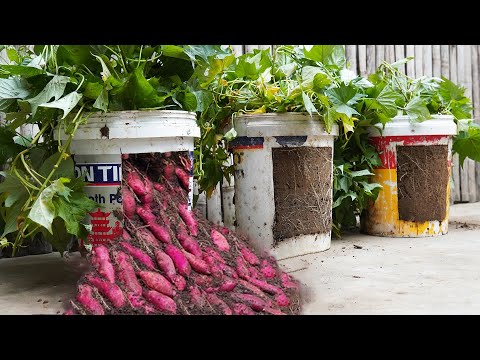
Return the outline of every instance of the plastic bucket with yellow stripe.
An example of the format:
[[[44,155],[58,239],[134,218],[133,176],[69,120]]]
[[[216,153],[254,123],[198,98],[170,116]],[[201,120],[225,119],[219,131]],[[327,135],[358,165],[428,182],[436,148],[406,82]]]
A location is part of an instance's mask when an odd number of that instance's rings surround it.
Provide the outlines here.
[[[378,198],[367,210],[361,220],[362,232],[372,235],[395,237],[422,237],[442,235],[448,233],[448,213],[450,201],[450,183],[452,150],[452,136],[457,133],[457,127],[451,115],[437,115],[421,123],[410,123],[408,116],[396,116],[386,125],[381,135],[378,131],[371,132],[370,136],[371,142],[379,152],[383,166],[376,169],[373,181],[382,185]],[[435,194],[429,194],[428,198],[440,201],[440,205],[436,210],[434,204],[426,204],[426,198],[422,192],[428,189],[419,187],[407,189],[402,192],[399,183],[406,174],[401,173],[402,179],[399,178],[399,152],[406,153],[406,147],[412,146],[422,147],[428,151],[430,147],[435,146],[444,151],[440,161],[436,158],[435,165],[445,175],[446,181],[435,179],[435,171],[430,174],[422,174],[418,171],[428,171],[429,162],[433,163],[433,159],[426,156],[412,160],[418,169],[416,175],[412,168],[411,176],[425,175],[426,179],[437,181]],[[434,208],[430,217],[424,214],[420,217],[402,215],[406,212],[414,213],[415,208],[425,207],[427,205]],[[402,209],[399,205],[399,198],[403,205],[405,195],[409,197],[408,202],[410,209]],[[442,207],[442,211],[437,210]]]

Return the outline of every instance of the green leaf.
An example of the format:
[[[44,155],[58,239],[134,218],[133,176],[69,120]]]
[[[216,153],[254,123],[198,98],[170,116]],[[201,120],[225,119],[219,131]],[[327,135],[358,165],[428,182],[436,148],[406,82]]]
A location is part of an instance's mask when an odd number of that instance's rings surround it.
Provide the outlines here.
[[[21,151],[25,149],[24,147],[14,142],[14,137],[16,133],[3,126],[0,126],[0,165],[6,164],[7,160],[14,157]]]
[[[74,178],[74,164],[73,159],[70,157],[65,160],[61,161],[55,173],[52,178],[53,180],[57,179],[61,177],[70,178],[70,179]],[[45,161],[39,169],[38,173],[46,178],[50,173],[53,170],[54,166],[58,160],[61,153],[57,152],[52,155],[48,158]]]
[[[63,115],[62,119],[66,117],[70,112],[78,103],[82,97],[82,94],[80,94],[75,91],[72,92],[64,96],[58,100],[52,102],[40,104],[39,106],[51,108],[57,108],[62,110],[63,111]]]
[[[28,195],[25,188],[18,178],[14,175],[8,172],[1,171],[0,175],[4,176],[4,180],[0,184],[0,193],[8,194],[5,200],[5,207],[9,208],[13,205],[20,199],[25,197],[25,195]],[[17,170],[22,177],[24,174],[21,170]]]
[[[15,78],[7,79],[0,78],[0,100],[9,99],[23,99],[27,97],[30,93],[27,86],[26,81]]]
[[[18,65],[0,65],[0,72],[4,72],[10,75],[18,75],[27,78],[35,76],[42,74],[46,74],[46,71],[41,69],[30,66]]]
[[[42,228],[41,231],[46,241],[48,241],[52,246],[54,248],[63,256],[63,252],[67,250],[67,247],[71,237],[68,236],[64,221],[61,218],[57,217],[52,221],[52,234]]]
[[[349,197],[350,197],[352,201],[356,199],[357,198],[357,194],[353,192],[348,192],[348,193],[340,195],[335,201],[332,205],[332,208],[336,208],[337,207],[341,204],[343,200]]]
[[[363,176],[374,175],[367,169],[362,169],[364,170],[355,171],[351,171],[350,175],[352,176],[350,177],[358,177]]]
[[[364,101],[367,106],[367,109],[372,109],[379,110],[389,117],[394,117],[397,113],[398,108],[395,102],[402,100],[402,95],[395,91],[393,89],[390,85],[386,85],[377,95],[373,95],[373,98],[365,98]]]
[[[162,54],[166,56],[177,58],[185,60],[190,60],[190,58],[186,53],[184,49],[184,48],[178,46],[172,45],[163,45],[161,46]]]
[[[271,57],[269,50],[255,50],[253,54],[249,53],[244,54],[237,58],[237,63],[235,69],[235,76],[239,78],[246,78],[250,79],[255,80],[268,68],[272,66]]]
[[[326,87],[331,84],[331,81],[329,77],[325,74],[321,73],[317,73],[314,77],[313,80],[313,90],[318,93],[320,93]]]
[[[20,61],[20,58],[17,51],[13,48],[10,48],[6,50],[7,55],[10,61],[17,63],[21,62]]]
[[[22,216],[21,209],[29,197],[28,192],[23,192],[22,194],[12,206],[8,208],[5,219],[5,225],[1,237],[14,232],[17,231],[17,219],[21,214]]]
[[[183,104],[184,109],[188,111],[195,111],[197,107],[197,102],[195,94],[191,93],[192,92],[187,92],[184,97]]]
[[[327,66],[336,68],[339,70],[345,67],[346,64],[345,53],[344,49],[342,45],[313,45],[308,51],[306,45],[304,48],[304,54],[306,58],[312,60],[320,62]]]
[[[359,114],[352,106],[356,104],[359,100],[365,97],[365,95],[357,91],[354,87],[341,84],[340,87],[327,90],[326,93],[330,99],[334,106],[336,112],[344,114],[351,118],[354,114]]]
[[[197,106],[195,110],[195,111],[199,112],[203,112],[204,111],[213,103],[214,99],[212,93],[209,91],[204,90],[201,90],[197,91],[193,91],[192,94],[195,95],[196,99]]]
[[[63,95],[66,86],[70,79],[69,77],[63,76],[55,75],[40,93],[36,96],[26,100],[31,104],[32,116],[36,113],[38,106],[45,106],[42,104],[48,103],[54,97],[55,101],[60,99]]]
[[[312,102],[309,96],[304,92],[302,92],[302,97],[305,108],[307,112],[311,115],[313,115],[313,113],[318,113],[317,109],[316,108]]]
[[[103,88],[93,105],[93,107],[101,110],[105,112],[107,112],[109,103],[108,92],[109,91],[105,88]]]
[[[232,141],[233,139],[237,137],[237,133],[235,129],[233,127],[226,133],[225,133],[223,137],[228,141]]]
[[[103,89],[104,89],[104,85],[100,83],[96,82],[86,82],[85,87],[82,93],[86,98],[92,99],[96,99],[100,96]]]
[[[371,196],[375,196],[374,191],[375,189],[379,189],[383,188],[382,185],[381,185],[377,183],[368,183],[363,181],[359,181],[361,182],[357,182],[363,187],[363,191],[368,195]]]
[[[301,72],[302,86],[304,88],[311,89],[314,84],[314,80],[317,76],[317,87],[320,89],[330,84],[331,82],[327,75],[318,67],[308,66],[303,67]]]
[[[69,194],[71,195],[69,202],[60,197],[55,197],[53,201],[56,211],[56,216],[57,216],[64,220],[67,232],[70,234],[80,237],[85,236],[85,228],[80,224],[85,218],[88,212],[94,209],[99,204],[87,197],[85,193],[81,191],[76,191]]]
[[[421,122],[432,117],[424,101],[418,96],[411,99],[405,107],[404,109],[407,114],[412,122]]]
[[[460,165],[463,167],[464,161],[467,157],[475,161],[480,162],[480,126],[474,123],[470,123],[467,131],[460,131],[457,136],[454,137],[453,141],[453,145],[452,149],[454,153],[458,153]]]
[[[358,76],[352,71],[346,68],[345,68],[340,71],[340,78],[342,82],[346,85],[347,85]]]

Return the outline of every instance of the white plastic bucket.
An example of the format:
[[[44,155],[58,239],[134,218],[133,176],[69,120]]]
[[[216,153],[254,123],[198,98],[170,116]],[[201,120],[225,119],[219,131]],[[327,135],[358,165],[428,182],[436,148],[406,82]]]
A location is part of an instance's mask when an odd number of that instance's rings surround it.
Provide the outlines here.
[[[434,115],[431,119],[418,123],[411,123],[408,116],[396,116],[385,127],[382,134],[374,129],[370,130],[370,140],[379,152],[383,165],[375,170],[373,181],[381,184],[382,188],[377,199],[374,204],[368,207],[366,212],[362,218],[362,230],[371,235],[394,237],[422,237],[442,235],[448,233],[448,213],[450,201],[450,180],[441,191],[446,195],[446,215],[441,219],[430,219],[426,221],[409,221],[400,219],[398,186],[397,179],[397,152],[399,146],[425,146],[442,145],[447,146],[447,158],[443,166],[448,169],[448,175],[450,179],[452,152],[452,136],[457,134],[457,127],[452,116],[448,115]]]
[[[91,199],[104,206],[96,209],[89,214],[87,221],[93,228],[89,239],[92,244],[100,244],[119,235],[123,227],[122,216],[121,181],[122,181],[121,154],[130,154],[156,152],[188,151],[192,167],[190,174],[189,210],[193,201],[193,160],[194,138],[200,136],[200,130],[196,122],[196,114],[192,112],[169,110],[156,110],[154,111],[123,111],[92,114],[85,125],[79,127],[70,146],[75,162],[75,173],[77,177],[83,176],[88,185],[84,188],[87,194]],[[63,133],[60,138],[65,141],[68,137]]]
[[[324,233],[300,234],[275,243],[273,227],[275,219],[275,209],[272,148],[329,147],[332,154],[329,171],[331,181],[333,177],[333,148],[334,138],[338,133],[338,126],[334,125],[331,133],[327,133],[319,117],[312,117],[304,113],[268,113],[266,114],[251,114],[238,116],[233,123],[238,135],[230,145],[234,155],[235,175],[235,212],[237,229],[246,234],[251,242],[258,250],[269,252],[278,259],[282,259],[327,250],[331,245],[331,228]],[[331,222],[331,198],[333,194],[332,189],[329,202],[330,224]]]

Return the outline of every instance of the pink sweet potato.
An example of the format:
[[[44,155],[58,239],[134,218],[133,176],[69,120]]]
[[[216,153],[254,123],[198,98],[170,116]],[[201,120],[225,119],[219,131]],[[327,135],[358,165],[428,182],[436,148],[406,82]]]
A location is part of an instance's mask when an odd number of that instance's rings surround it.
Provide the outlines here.
[[[204,259],[207,264],[209,265],[212,276],[216,278],[220,278],[223,276],[223,272],[218,264],[213,257],[208,255],[204,255]]]
[[[172,260],[178,273],[184,276],[189,276],[191,271],[191,267],[187,259],[183,253],[178,248],[171,244],[167,244],[165,248],[165,252]]]
[[[205,261],[200,258],[193,255],[186,251],[183,251],[183,253],[187,259],[191,267],[192,268],[197,272],[201,273],[202,274],[207,274],[207,275],[211,274],[210,266]]]
[[[144,222],[146,224],[148,224],[155,221],[156,219],[155,215],[148,209],[139,206],[139,207],[136,208],[136,212],[139,216]]]
[[[213,281],[212,277],[204,275],[198,274],[196,274],[191,277],[197,285],[203,288],[206,288],[211,287]]]
[[[140,295],[142,291],[142,288],[135,274],[134,268],[131,263],[131,260],[128,255],[121,251],[113,251],[113,258],[117,265],[117,274],[119,279],[127,289],[132,293],[136,295]]]
[[[136,195],[140,197],[145,195],[146,193],[145,185],[143,181],[137,172],[132,171],[128,174],[127,179],[127,183]]]
[[[104,310],[99,301],[94,298],[92,294],[92,287],[86,284],[80,284],[78,287],[78,293],[76,297],[77,301],[84,306],[86,310],[87,310],[94,315],[104,315]]]
[[[147,229],[143,228],[139,228],[136,232],[137,238],[141,241],[145,242],[145,243],[154,247],[158,247],[161,245],[160,244],[154,235]]]
[[[175,278],[176,272],[175,267],[173,261],[166,253],[159,249],[154,250],[155,258],[160,269],[165,275],[169,280],[173,282],[174,276]]]
[[[266,292],[273,295],[283,293],[283,291],[278,287],[270,284],[265,281],[253,278],[250,278],[249,281],[254,285]]]
[[[149,222],[149,227],[150,231],[154,234],[156,238],[164,243],[171,243],[171,240],[170,235],[166,227],[158,224],[159,223],[153,222]]]
[[[74,310],[72,309],[74,308],[70,308],[66,310],[63,314],[64,315],[74,315],[76,314]]]
[[[257,256],[251,251],[248,248],[244,247],[241,250],[241,252],[245,260],[251,265],[259,265],[260,263],[260,262]]]
[[[150,302],[159,310],[165,312],[172,313],[170,314],[175,314],[177,310],[176,303],[169,297],[161,293],[154,290],[143,291],[143,296]]]
[[[232,296],[238,300],[243,302],[247,304],[255,311],[260,312],[258,311],[263,311],[267,306],[267,305],[263,300],[258,297],[254,295],[233,293]]]
[[[153,188],[154,190],[153,183],[147,178],[145,178],[145,195],[141,196],[140,199],[142,203],[145,208],[150,208],[153,202]]]
[[[238,279],[239,276],[235,270],[229,266],[223,263],[217,262],[216,263],[222,272],[223,273],[226,275],[235,279]]]
[[[238,282],[245,288],[254,294],[262,299],[267,305],[268,306],[273,306],[273,302],[272,301],[261,289],[254,285],[242,279],[239,279]]]
[[[212,229],[211,232],[211,236],[212,240],[219,250],[228,252],[230,249],[230,247],[227,240],[226,239],[221,233],[214,229]]]
[[[244,279],[248,280],[250,278],[248,269],[242,257],[238,256],[237,255],[236,262],[236,270],[239,276]]]
[[[284,313],[280,310],[270,307],[265,307],[264,310],[266,312],[273,315],[287,315]]]
[[[106,246],[102,245],[98,245],[92,248],[92,263],[99,273],[109,281],[109,282],[114,283],[115,281],[115,274],[113,266],[111,262],[108,250]]]
[[[122,237],[123,239],[128,241],[132,240],[132,238],[130,234],[124,229],[123,229],[122,233]]]
[[[232,311],[224,301],[219,298],[219,297],[212,293],[206,295],[207,300],[210,304],[214,306],[218,306],[223,312],[224,315],[231,315],[233,314]]]
[[[139,261],[145,266],[150,269],[153,270],[155,269],[155,266],[151,258],[146,253],[139,249],[126,242],[120,242],[120,244],[131,256]]]
[[[201,249],[197,241],[191,237],[185,232],[181,231],[177,234],[177,238],[183,248],[188,252],[198,258],[201,259],[203,258],[203,254]]]
[[[231,231],[227,228],[225,227],[221,227],[223,228],[220,228],[220,232],[224,235],[228,235],[230,232]]]
[[[253,266],[248,268],[250,278],[251,277],[257,279],[263,279],[263,275],[254,267]]]
[[[189,189],[189,184],[190,176],[187,172],[182,169],[177,167],[176,169],[175,167],[175,173],[181,185],[188,191]]]
[[[204,307],[206,304],[206,300],[201,291],[196,285],[193,285],[189,287],[189,293],[192,304],[199,307]]]
[[[234,280],[229,278],[226,278],[219,288],[219,291],[228,292],[232,291],[237,285],[237,281]]]
[[[92,275],[86,275],[85,278],[89,282],[99,290],[101,294],[105,296],[116,308],[122,308],[125,304],[125,299],[123,293],[119,287],[115,284],[101,279]]]
[[[168,182],[172,182],[175,176],[175,165],[171,163],[170,163],[165,166],[163,174]]]
[[[269,279],[271,278],[275,278],[276,276],[276,272],[274,268],[266,260],[262,260],[261,265],[261,272],[265,278]]]
[[[275,300],[278,305],[282,307],[285,307],[289,305],[290,304],[290,300],[289,299],[284,293],[281,293],[275,296]]]
[[[236,315],[255,315],[255,313],[251,308],[246,305],[242,303],[235,303],[233,307],[233,313]]]
[[[164,277],[160,274],[156,272],[148,271],[139,271],[137,274],[145,283],[148,288],[155,290],[164,294],[172,298],[176,294],[171,283]]]
[[[184,277],[179,274],[176,274],[173,280],[173,283],[179,291],[183,291],[185,289],[186,285],[186,281]]]
[[[156,182],[154,183],[153,184],[154,189],[155,189],[161,193],[165,190],[165,186],[162,184]]]
[[[210,247],[206,247],[205,250],[207,254],[211,256],[217,261],[223,263],[225,263],[225,261],[219,253],[214,250],[214,249]]]
[[[136,205],[135,199],[133,193],[125,187],[122,187],[122,204],[124,215],[129,219],[130,219],[135,215]]]
[[[298,289],[299,287],[298,283],[295,283],[290,276],[286,273],[281,273],[280,278],[281,278],[282,286],[285,288],[290,289],[288,288],[294,289]]]
[[[188,208],[187,204],[183,203],[182,203],[178,205],[178,212],[180,216],[183,220],[187,226],[189,230],[191,235],[196,237],[198,234],[198,223],[196,219],[194,218],[194,214],[193,212],[188,210]]]

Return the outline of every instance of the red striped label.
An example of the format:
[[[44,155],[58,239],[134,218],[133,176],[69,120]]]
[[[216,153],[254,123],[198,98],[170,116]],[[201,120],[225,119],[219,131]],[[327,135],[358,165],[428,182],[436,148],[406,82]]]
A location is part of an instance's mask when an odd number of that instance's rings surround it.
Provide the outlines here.
[[[370,137],[370,142],[376,147],[383,165],[377,168],[384,169],[396,169],[396,148],[398,145],[402,146],[425,145],[437,145],[441,140],[448,139],[450,135],[410,135],[406,136],[396,136],[374,137]]]

